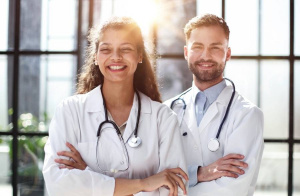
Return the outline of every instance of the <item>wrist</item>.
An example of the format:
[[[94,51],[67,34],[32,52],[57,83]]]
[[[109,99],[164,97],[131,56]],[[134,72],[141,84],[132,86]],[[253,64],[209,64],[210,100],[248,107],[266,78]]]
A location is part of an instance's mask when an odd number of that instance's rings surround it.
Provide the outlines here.
[[[203,178],[202,174],[203,168],[200,166],[199,165],[197,172],[197,178],[198,182],[203,182],[203,179],[202,176]]]
[[[145,191],[146,184],[145,179],[137,179],[136,185],[137,183],[138,186],[138,191],[139,189],[138,193],[139,192]]]

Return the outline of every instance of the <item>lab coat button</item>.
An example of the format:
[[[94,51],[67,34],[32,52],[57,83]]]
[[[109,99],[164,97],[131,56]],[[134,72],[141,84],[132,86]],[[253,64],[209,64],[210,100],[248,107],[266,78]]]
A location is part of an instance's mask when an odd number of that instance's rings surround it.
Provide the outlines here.
[[[195,150],[199,149],[198,148],[195,144],[194,149]]]
[[[124,161],[121,161],[120,164],[123,165],[124,163]]]

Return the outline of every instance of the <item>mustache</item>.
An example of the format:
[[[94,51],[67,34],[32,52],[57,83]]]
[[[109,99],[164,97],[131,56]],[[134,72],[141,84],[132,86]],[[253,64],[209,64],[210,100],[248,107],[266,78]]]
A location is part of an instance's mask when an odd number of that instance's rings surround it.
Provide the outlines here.
[[[210,63],[217,64],[217,62],[212,60],[205,60],[201,59],[199,60],[194,62],[194,64],[198,64],[203,63],[201,64],[206,63]]]

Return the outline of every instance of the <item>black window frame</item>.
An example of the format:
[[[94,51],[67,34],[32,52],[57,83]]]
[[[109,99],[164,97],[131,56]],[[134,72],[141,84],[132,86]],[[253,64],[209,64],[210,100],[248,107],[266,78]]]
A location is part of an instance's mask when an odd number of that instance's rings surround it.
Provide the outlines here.
[[[13,196],[17,196],[18,188],[18,138],[21,136],[26,136],[30,137],[37,136],[47,136],[49,133],[32,132],[28,133],[20,132],[17,126],[18,122],[18,103],[19,98],[18,94],[19,84],[19,59],[21,55],[40,55],[63,54],[70,54],[77,57],[77,74],[80,70],[82,65],[83,47],[82,48],[83,39],[82,35],[83,11],[83,1],[88,1],[89,6],[88,9],[88,28],[92,27],[93,24],[94,0],[77,0],[78,7],[77,8],[78,17],[77,22],[77,48],[72,51],[51,51],[31,50],[21,51],[19,50],[20,42],[20,8],[21,0],[13,0],[8,2],[13,4],[14,10],[8,10],[14,12],[14,47],[12,50],[8,49],[7,51],[0,51],[0,55],[6,55],[13,56],[13,67],[12,102],[13,114],[10,120],[14,125],[12,130],[8,132],[0,130],[0,136],[11,136],[13,141],[12,178]],[[289,134],[287,139],[270,139],[266,138],[264,139],[265,143],[287,144],[289,152],[288,153],[288,196],[292,196],[293,190],[293,162],[294,144],[300,144],[300,139],[295,139],[294,136],[294,68],[295,60],[300,60],[300,56],[294,55],[294,22],[295,0],[289,0],[290,14],[290,51],[288,56],[266,56],[262,55],[252,56],[232,56],[232,59],[257,60],[260,68],[260,60],[276,60],[281,59],[289,61],[289,71],[290,69],[289,78],[289,126],[288,130]],[[184,55],[164,54],[160,55],[160,59],[184,59]],[[157,45],[157,39],[156,35],[157,27],[155,24],[153,27],[153,38],[156,42],[154,45],[155,49]],[[225,12],[226,0],[222,0],[222,17],[225,18]],[[259,15],[259,46],[261,41],[261,15]],[[262,0],[259,0],[259,9],[261,9]],[[260,85],[260,78],[258,78],[258,85]],[[257,105],[260,105],[259,100]]]

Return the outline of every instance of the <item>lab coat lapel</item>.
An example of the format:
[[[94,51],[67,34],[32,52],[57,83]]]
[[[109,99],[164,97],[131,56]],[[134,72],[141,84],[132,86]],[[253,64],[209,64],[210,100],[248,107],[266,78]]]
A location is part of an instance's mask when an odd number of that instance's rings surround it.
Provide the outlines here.
[[[103,104],[103,99],[100,88],[102,87],[100,86],[98,86],[88,93],[86,100],[86,109],[89,114],[90,112],[91,117],[93,120],[92,124],[93,123],[95,123],[97,128],[101,122],[105,121],[105,112]],[[97,134],[98,129],[94,131],[96,136]],[[80,137],[81,139],[81,136]]]
[[[223,114],[224,112],[222,111],[226,110],[226,108],[229,102],[231,95],[232,87],[230,86],[226,86],[228,87],[225,87],[218,97],[216,101],[212,103],[210,107],[209,107],[200,123],[199,129],[200,133],[207,127],[209,123],[211,123],[213,118],[218,114]]]
[[[136,122],[138,114],[138,99],[136,93],[134,97],[134,102],[128,119],[125,131],[123,135],[124,142],[127,143],[128,141],[134,133],[134,130],[136,126]],[[141,130],[141,123],[145,117],[144,113],[151,113],[150,102],[148,97],[147,97],[143,94],[139,92],[139,93],[141,100],[141,111],[139,123],[139,127],[138,134]]]
[[[195,115],[194,105],[194,101],[192,99],[192,94],[190,91],[187,95],[187,99],[185,100],[187,105],[186,114],[184,116],[184,120],[193,136],[197,145],[198,145],[198,148],[200,148],[200,136],[198,130],[197,123]]]
[[[218,113],[218,109],[216,101],[214,102],[213,102],[211,106],[208,109],[202,119],[199,126],[199,132],[201,133],[211,121],[217,114]]]

